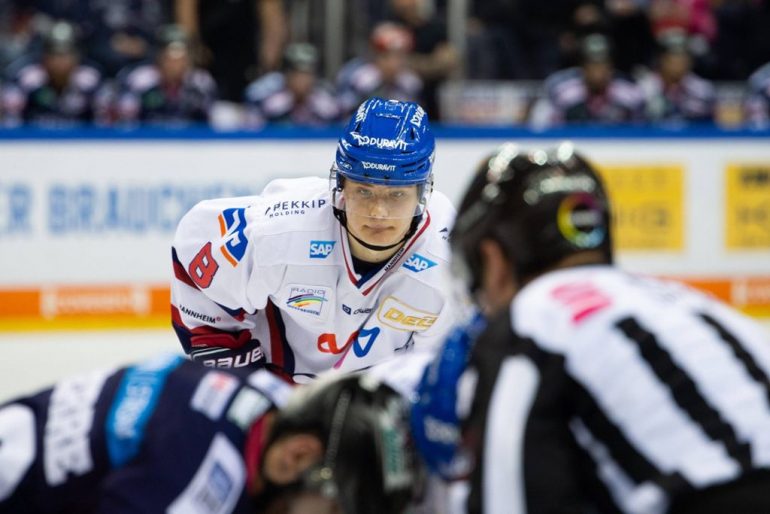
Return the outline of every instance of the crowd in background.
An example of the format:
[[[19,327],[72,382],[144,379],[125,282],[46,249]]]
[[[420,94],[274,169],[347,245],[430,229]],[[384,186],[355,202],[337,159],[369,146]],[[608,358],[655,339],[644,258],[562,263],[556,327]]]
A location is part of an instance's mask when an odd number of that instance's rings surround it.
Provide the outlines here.
[[[449,81],[475,85],[498,118],[472,120],[548,127],[571,123],[683,123],[716,121],[724,125],[768,126],[770,118],[770,40],[765,33],[770,25],[770,2],[763,0],[470,0],[463,49],[454,48],[447,31],[448,0],[358,0],[346,4],[345,26],[339,28],[345,43],[345,63],[331,72],[324,64],[323,37],[311,27],[299,27],[292,10],[311,3],[295,0],[0,0],[0,119],[5,127],[31,123],[58,127],[84,122],[116,126],[155,124],[178,126],[202,122],[232,128],[256,129],[275,123],[309,126],[327,125],[344,120],[363,99],[373,95],[421,102],[434,120],[452,121],[442,90]],[[520,115],[503,119],[494,94],[501,86],[527,92]],[[305,24],[317,24],[316,15]]]

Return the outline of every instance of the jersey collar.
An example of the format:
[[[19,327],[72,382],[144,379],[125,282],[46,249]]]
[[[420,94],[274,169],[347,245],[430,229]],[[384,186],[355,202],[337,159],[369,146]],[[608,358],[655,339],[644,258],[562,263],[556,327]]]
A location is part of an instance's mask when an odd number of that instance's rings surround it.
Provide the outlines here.
[[[340,238],[343,250],[342,252],[348,278],[353,285],[360,290],[364,296],[368,295],[390,272],[398,268],[405,260],[414,245],[430,224],[431,220],[430,213],[426,209],[425,214],[413,236],[406,241],[403,245],[379,271],[371,275],[362,276],[356,273],[353,263],[352,254],[349,244],[348,238],[343,226],[339,224]]]

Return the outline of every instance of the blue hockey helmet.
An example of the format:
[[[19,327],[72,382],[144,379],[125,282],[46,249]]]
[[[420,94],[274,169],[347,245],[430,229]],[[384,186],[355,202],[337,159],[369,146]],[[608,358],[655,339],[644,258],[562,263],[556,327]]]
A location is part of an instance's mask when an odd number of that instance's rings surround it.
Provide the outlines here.
[[[433,187],[432,167],[434,158],[435,142],[425,111],[415,103],[373,97],[363,102],[352,117],[339,140],[335,162],[331,169],[330,184],[334,214],[352,237],[364,246],[373,250],[386,250],[398,245],[413,235],[426,209]],[[345,180],[353,182],[389,188],[401,188],[416,187],[417,201],[413,207],[402,202],[389,208],[386,217],[412,219],[411,225],[401,240],[385,245],[375,245],[352,233],[348,225],[348,214],[355,209],[353,197],[349,199],[345,196]],[[362,202],[366,209],[372,202]]]
[[[426,184],[432,182],[432,167],[434,158],[435,142],[425,110],[414,102],[404,102],[373,97],[362,103],[352,117],[339,140],[336,154],[335,167],[339,176],[360,182],[380,185],[399,186]]]

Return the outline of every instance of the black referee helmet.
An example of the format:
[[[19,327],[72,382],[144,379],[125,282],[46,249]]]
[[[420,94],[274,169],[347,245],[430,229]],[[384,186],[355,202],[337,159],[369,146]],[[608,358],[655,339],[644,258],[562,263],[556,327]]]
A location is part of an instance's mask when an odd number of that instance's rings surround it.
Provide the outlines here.
[[[516,144],[506,143],[481,163],[462,201],[452,234],[451,241],[458,271],[464,275],[471,291],[479,289],[481,278],[480,240],[488,238],[497,241],[513,264],[515,275],[520,284],[553,266],[566,256],[589,250],[597,250],[603,253],[606,263],[612,263],[612,250],[608,199],[600,179],[593,167],[575,151],[571,143],[563,143],[554,149],[524,152]]]

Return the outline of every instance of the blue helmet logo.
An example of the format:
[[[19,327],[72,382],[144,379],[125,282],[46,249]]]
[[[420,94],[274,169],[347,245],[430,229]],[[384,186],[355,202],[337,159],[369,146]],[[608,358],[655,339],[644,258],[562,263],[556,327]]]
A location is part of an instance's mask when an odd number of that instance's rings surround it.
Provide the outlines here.
[[[336,154],[336,165],[339,175],[359,182],[397,186],[423,184],[430,181],[434,156],[435,142],[425,111],[417,103],[383,99],[375,97],[363,102],[352,117],[339,141]]]

